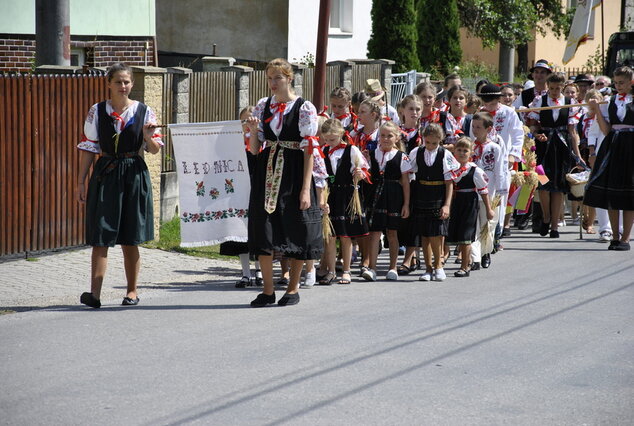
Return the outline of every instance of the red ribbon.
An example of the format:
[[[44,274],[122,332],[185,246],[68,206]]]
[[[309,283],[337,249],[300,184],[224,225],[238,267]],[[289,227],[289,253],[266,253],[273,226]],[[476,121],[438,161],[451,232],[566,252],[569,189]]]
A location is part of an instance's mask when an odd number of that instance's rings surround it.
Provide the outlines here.
[[[345,113],[340,115],[335,117],[335,118],[339,120],[343,120],[348,117],[349,114],[347,113]]]
[[[321,116],[326,118],[330,118],[328,114],[326,112],[328,108],[328,106],[324,106],[323,109],[316,115]]]
[[[111,115],[115,120],[115,121],[119,121],[121,123],[120,128],[121,132],[123,130],[125,125],[125,121],[123,119],[118,113],[114,112],[112,112]]]
[[[271,113],[274,110],[278,110],[275,112],[279,115],[277,129],[280,129],[282,125],[284,112],[286,108],[286,103],[280,103],[282,102],[278,103],[271,103],[270,106]],[[265,120],[266,124],[267,123],[271,122],[274,116],[274,114]]]
[[[559,99],[557,98],[551,98],[552,102],[556,105],[559,105]]]
[[[618,100],[621,101],[625,101],[627,94],[619,94],[618,96]]]
[[[338,145],[334,147],[331,147],[328,152],[328,156],[332,155],[333,154],[338,150],[346,148],[347,144],[342,142]]]
[[[325,158],[325,156],[319,144],[319,137],[315,136],[306,136],[303,138],[309,142],[306,148],[312,152],[312,150],[316,149],[321,157],[321,158]]]

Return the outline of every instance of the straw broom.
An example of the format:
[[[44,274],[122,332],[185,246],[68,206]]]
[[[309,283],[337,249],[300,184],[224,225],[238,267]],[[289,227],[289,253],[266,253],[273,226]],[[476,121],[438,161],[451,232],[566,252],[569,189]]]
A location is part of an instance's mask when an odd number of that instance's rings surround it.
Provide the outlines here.
[[[479,240],[481,244],[481,249],[482,253],[490,253],[493,248],[493,241],[491,237],[491,228],[496,226],[497,222],[497,217],[495,217],[491,220],[487,220],[483,225],[480,232],[479,236]],[[501,203],[501,197],[498,193],[491,201],[491,209],[495,211]]]
[[[360,179],[355,175],[353,181],[354,188],[352,197],[347,207],[347,212],[350,217],[350,221],[352,222],[356,219],[362,216],[363,213],[360,199],[359,190],[359,183]],[[359,161],[358,157],[355,157],[354,162],[355,168],[359,168]]]

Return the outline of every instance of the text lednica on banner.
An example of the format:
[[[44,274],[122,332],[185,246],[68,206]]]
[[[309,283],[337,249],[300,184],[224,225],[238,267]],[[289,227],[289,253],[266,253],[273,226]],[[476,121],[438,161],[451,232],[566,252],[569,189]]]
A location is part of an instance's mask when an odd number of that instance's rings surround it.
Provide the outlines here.
[[[195,247],[219,244],[225,241],[247,242],[247,220],[250,189],[250,182],[241,124],[238,120],[209,123],[172,124],[168,126],[172,136],[179,189],[181,240],[181,247]]]

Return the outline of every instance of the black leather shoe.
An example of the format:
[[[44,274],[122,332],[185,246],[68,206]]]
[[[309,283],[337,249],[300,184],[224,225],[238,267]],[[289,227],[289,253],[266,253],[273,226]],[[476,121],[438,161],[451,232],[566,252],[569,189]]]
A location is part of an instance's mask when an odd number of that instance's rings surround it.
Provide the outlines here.
[[[486,254],[482,256],[481,260],[481,264],[482,268],[489,268],[489,267],[491,263],[491,258],[490,254]]]
[[[615,250],[615,247],[619,245],[620,243],[620,241],[618,240],[612,240],[609,245],[608,248],[608,250]]]
[[[540,228],[539,233],[541,236],[545,236],[549,234],[548,233],[550,228],[550,223],[542,223],[541,227]]]
[[[556,230],[551,230],[550,233],[550,238],[560,238],[560,235],[558,231]]]
[[[480,262],[474,262],[473,264],[472,262],[471,269],[469,269],[473,271],[475,270],[479,270],[481,269],[481,265]]]
[[[278,305],[282,306],[291,305],[295,305],[299,303],[300,299],[300,297],[298,293],[291,294],[285,293],[282,297],[278,302]]]
[[[265,307],[266,305],[275,303],[276,299],[275,292],[271,295],[267,295],[263,293],[261,293],[250,303],[251,307]]]
[[[123,302],[122,300],[122,305],[127,306],[131,306],[138,305],[140,299],[137,297],[133,299],[129,297],[124,297]]]
[[[618,244],[614,246],[613,250],[618,251],[628,251],[630,250],[630,246],[629,242],[619,242]]]
[[[84,292],[80,297],[80,302],[83,304],[93,308],[100,308],[101,305],[100,300],[95,298],[92,293],[88,292]]]

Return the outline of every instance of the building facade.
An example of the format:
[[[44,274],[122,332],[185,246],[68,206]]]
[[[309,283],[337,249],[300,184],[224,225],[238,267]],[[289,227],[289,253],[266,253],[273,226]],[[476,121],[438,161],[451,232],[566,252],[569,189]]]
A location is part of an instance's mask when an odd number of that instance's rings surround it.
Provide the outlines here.
[[[111,0],[107,2],[96,2],[89,0],[70,0],[71,65],[98,67],[105,67],[117,61],[123,61],[133,65],[155,65],[155,13],[154,0]],[[0,10],[7,12],[0,14],[0,72],[29,72],[35,62],[35,49],[36,15],[35,0],[28,1],[0,0]]]

